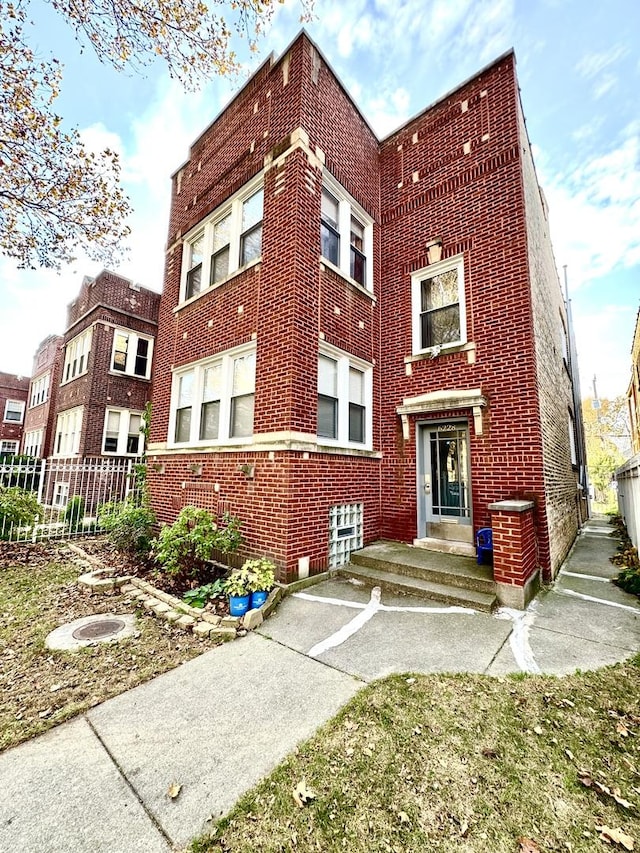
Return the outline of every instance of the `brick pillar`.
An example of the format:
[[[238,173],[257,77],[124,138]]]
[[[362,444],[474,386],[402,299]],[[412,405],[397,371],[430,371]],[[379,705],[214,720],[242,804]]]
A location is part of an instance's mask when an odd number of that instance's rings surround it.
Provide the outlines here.
[[[536,533],[533,518],[534,502],[525,500],[506,500],[490,504],[488,508],[491,513],[493,537],[493,564],[497,595],[501,604],[523,610],[536,593],[539,586]]]

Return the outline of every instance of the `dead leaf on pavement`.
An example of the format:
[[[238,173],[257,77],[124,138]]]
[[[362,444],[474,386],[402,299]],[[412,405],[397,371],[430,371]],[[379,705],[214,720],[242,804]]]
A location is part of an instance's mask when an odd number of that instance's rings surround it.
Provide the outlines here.
[[[297,805],[301,808],[316,797],[316,793],[306,786],[306,782],[303,778],[293,791],[293,798]]]
[[[518,853],[540,853],[540,849],[536,842],[531,839],[525,837],[521,837],[517,839],[519,845],[518,849]]]
[[[176,782],[172,782],[167,791],[167,795],[173,800],[177,798],[181,791],[182,785]]]
[[[595,827],[600,834],[600,838],[605,841],[615,843],[621,845],[626,851],[633,851],[635,846],[634,838],[624,832],[620,828],[616,829],[604,825]]]

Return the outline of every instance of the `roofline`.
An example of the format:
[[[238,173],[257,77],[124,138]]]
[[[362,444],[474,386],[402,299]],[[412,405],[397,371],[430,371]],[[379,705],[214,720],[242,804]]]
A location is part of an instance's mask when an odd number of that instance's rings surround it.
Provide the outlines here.
[[[381,144],[386,142],[399,133],[413,122],[469,84],[473,81],[487,72],[508,57],[513,57],[515,62],[515,49],[511,47],[489,63],[422,109],[394,130],[379,140]]]

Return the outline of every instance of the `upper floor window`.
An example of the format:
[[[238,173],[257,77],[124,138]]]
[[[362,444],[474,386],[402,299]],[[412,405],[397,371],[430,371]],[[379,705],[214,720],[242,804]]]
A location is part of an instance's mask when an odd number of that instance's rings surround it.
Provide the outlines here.
[[[146,379],[150,378],[153,341],[151,337],[141,335],[128,331],[116,329],[114,335],[111,369],[115,372]]]
[[[229,199],[208,217],[184,243],[181,301],[189,299],[210,287],[220,284],[240,269],[260,259],[262,249],[263,191],[261,181],[254,180]]]
[[[21,424],[23,422],[25,406],[25,401],[7,399],[5,404],[4,421],[8,422]]]
[[[323,348],[318,357],[318,412],[317,433],[318,437],[340,445],[372,447],[372,366],[334,348]]]
[[[43,403],[48,399],[48,395],[50,378],[50,374],[47,373],[32,381],[30,391],[30,409]]]
[[[41,429],[26,432],[24,439],[24,453],[29,456],[34,457],[40,457],[43,435],[43,430]]]
[[[325,174],[321,200],[321,256],[346,276],[369,290],[373,290],[372,258],[373,252],[373,221],[366,213],[331,176]]]
[[[58,415],[56,426],[56,433],[54,447],[54,455],[61,456],[69,456],[78,454],[79,450],[84,408],[81,406],[63,412]]]
[[[418,353],[462,344],[466,342],[466,326],[465,317],[463,260],[462,255],[436,263],[416,272],[412,276],[413,353]]]
[[[142,413],[123,409],[107,409],[105,415],[105,422],[103,442],[103,453],[121,455],[139,455],[143,448],[143,436],[141,432],[142,422]]]
[[[255,347],[249,349],[245,348],[227,351],[213,359],[176,370],[173,379],[169,440],[170,444],[206,445],[251,437],[253,433],[255,386]]]
[[[71,380],[87,371],[92,339],[92,329],[88,328],[83,332],[68,343],[65,348],[65,357],[62,376],[62,384]]]

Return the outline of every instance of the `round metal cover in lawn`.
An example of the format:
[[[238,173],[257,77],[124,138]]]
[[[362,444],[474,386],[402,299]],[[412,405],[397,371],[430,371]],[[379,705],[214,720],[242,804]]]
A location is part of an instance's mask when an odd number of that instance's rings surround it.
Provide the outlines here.
[[[72,632],[73,638],[79,640],[99,640],[111,638],[118,634],[121,630],[125,628],[125,622],[120,619],[103,619],[80,627]]]
[[[74,651],[86,646],[102,642],[111,642],[134,636],[136,629],[136,622],[134,614],[107,614],[92,615],[78,619],[57,628],[46,637],[45,645],[51,649]]]

